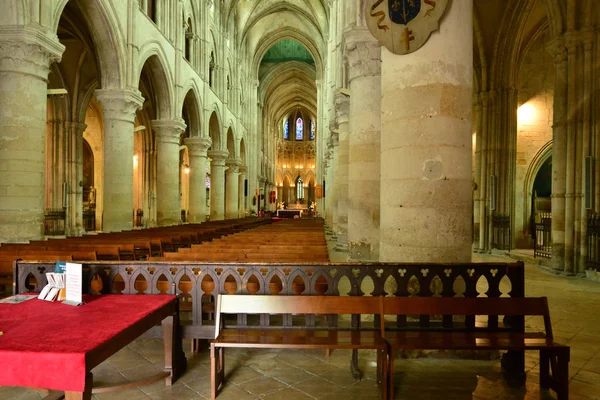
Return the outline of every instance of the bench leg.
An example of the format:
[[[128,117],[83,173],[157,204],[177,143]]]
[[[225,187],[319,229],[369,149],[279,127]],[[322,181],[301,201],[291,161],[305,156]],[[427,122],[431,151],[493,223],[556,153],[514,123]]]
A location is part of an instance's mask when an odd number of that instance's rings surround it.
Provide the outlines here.
[[[545,350],[540,350],[540,387],[544,389],[549,389],[552,385],[550,373],[550,369],[551,353]]]
[[[358,350],[353,348],[352,352],[351,367],[351,371],[353,378],[353,380],[358,381],[361,379],[361,372],[359,368],[358,367]]]
[[[389,393],[389,399],[393,399],[394,397],[394,356],[396,352],[392,349],[393,350],[390,350],[388,355],[387,372],[388,385],[389,389],[388,391]]]
[[[387,349],[378,350],[378,361],[377,359],[378,365],[377,367],[378,371],[378,375],[377,380],[380,385],[382,389],[382,395],[384,400],[388,399],[388,357],[388,353]]]
[[[216,348],[212,342],[210,351],[211,363],[211,400],[215,400],[216,398],[219,387],[224,383],[224,348],[220,347]]]
[[[525,367],[525,354],[523,350],[508,350],[502,357],[501,361],[502,371],[505,378],[510,381],[522,383],[526,380]]]
[[[569,374],[570,348],[564,348],[556,352],[556,362],[554,365],[557,367],[552,371],[555,382],[555,386],[554,388],[557,394],[558,400],[568,400]]]

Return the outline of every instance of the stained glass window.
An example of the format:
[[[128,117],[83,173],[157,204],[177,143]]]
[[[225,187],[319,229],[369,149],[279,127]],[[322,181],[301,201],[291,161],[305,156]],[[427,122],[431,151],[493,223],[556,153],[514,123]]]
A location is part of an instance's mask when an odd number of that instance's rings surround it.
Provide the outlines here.
[[[296,121],[296,140],[300,141],[303,140],[303,122],[302,118],[298,118]]]
[[[310,124],[310,137],[309,135],[310,140],[314,140],[315,138],[315,125],[313,121],[311,119]]]
[[[289,140],[289,120],[286,119],[284,122],[283,131],[283,137],[285,140]]]

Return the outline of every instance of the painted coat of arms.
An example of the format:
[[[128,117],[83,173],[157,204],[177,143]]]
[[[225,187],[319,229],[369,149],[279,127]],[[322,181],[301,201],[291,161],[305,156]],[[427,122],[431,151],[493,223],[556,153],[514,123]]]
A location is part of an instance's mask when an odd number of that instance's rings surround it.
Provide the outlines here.
[[[387,49],[396,54],[407,54],[418,50],[427,40],[432,32],[439,28],[439,21],[447,6],[448,0],[366,0],[366,19],[370,31]]]

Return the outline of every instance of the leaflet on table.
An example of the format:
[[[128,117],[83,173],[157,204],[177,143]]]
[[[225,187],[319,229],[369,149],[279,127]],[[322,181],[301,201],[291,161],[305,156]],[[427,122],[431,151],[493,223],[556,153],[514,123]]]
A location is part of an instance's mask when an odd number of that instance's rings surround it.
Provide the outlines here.
[[[66,299],[62,304],[72,305],[76,306],[82,304],[82,289],[83,273],[82,264],[66,263]]]
[[[1,299],[0,300],[0,304],[16,304],[38,297],[35,295],[14,295],[9,297]]]
[[[52,272],[53,273],[46,273],[48,283],[42,290],[37,299],[52,301],[56,300],[59,296],[60,290],[64,288],[65,286],[66,277],[65,274]]]

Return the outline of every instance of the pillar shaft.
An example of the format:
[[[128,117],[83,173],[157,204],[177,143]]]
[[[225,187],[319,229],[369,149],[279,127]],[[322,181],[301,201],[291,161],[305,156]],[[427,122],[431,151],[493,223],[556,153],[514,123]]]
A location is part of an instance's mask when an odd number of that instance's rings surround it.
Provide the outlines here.
[[[211,164],[211,177],[210,200],[210,215],[211,221],[219,220],[223,220],[225,216],[225,201],[224,197],[225,187],[225,162],[228,155],[228,151],[218,150],[213,150],[208,152],[208,156],[212,159]]]
[[[338,171],[336,176],[338,188],[337,209],[337,242],[336,249],[343,251],[348,249],[348,189],[349,159],[349,138],[348,125],[349,103],[349,96],[338,92],[335,97],[336,113],[336,122],[338,126],[339,134],[339,144],[338,149],[339,153],[338,162]]]
[[[43,238],[44,226],[46,148],[47,82],[50,64],[59,60],[64,48],[55,38],[51,39],[34,29],[19,27],[2,27],[0,33],[0,242],[17,242]]]
[[[123,90],[97,90],[95,94],[103,109],[104,127],[104,193],[103,232],[111,232],[131,229],[133,224],[133,180],[134,122],[136,110],[142,106],[143,99],[138,92]]]
[[[164,226],[177,224],[181,223],[179,176],[180,171],[179,164],[179,147],[181,134],[185,131],[186,124],[181,120],[156,120],[152,122],[152,128],[156,135],[157,161],[157,222],[159,226]]]
[[[189,222],[194,223],[200,223],[205,221],[207,213],[206,200],[206,180],[207,150],[211,144],[210,138],[192,138],[185,141],[189,149],[190,165],[190,192],[189,215]]]
[[[246,216],[246,206],[245,201],[246,199],[245,190],[246,170],[247,172],[246,166],[242,166],[239,168],[238,185],[238,218],[242,218]]]
[[[567,75],[566,50],[563,39],[555,39],[550,48],[554,56],[555,66],[555,78],[553,116],[552,185],[552,263],[554,269],[564,270],[565,254],[565,209],[566,175],[567,131],[566,127],[567,115]]]
[[[350,259],[362,261],[379,261],[380,200],[380,144],[381,122],[381,47],[366,28],[349,31],[345,34],[346,54],[349,66],[350,102],[349,125],[349,161],[348,194],[349,201],[348,216],[348,242]]]
[[[86,125],[76,122],[71,122],[67,124],[67,132],[70,145],[68,175],[69,192],[68,213],[67,218],[68,224],[67,235],[72,236],[80,236],[84,234],[83,221],[83,135]]]
[[[471,262],[472,178],[472,97],[473,51],[472,1],[456,1],[448,8],[440,26],[440,32],[432,35],[422,48],[412,54],[397,56],[382,48],[382,64],[381,207],[381,232],[380,261],[427,262]]]
[[[233,219],[238,218],[239,208],[239,169],[241,161],[237,159],[227,160],[226,165],[228,168],[226,172],[226,219]]]

